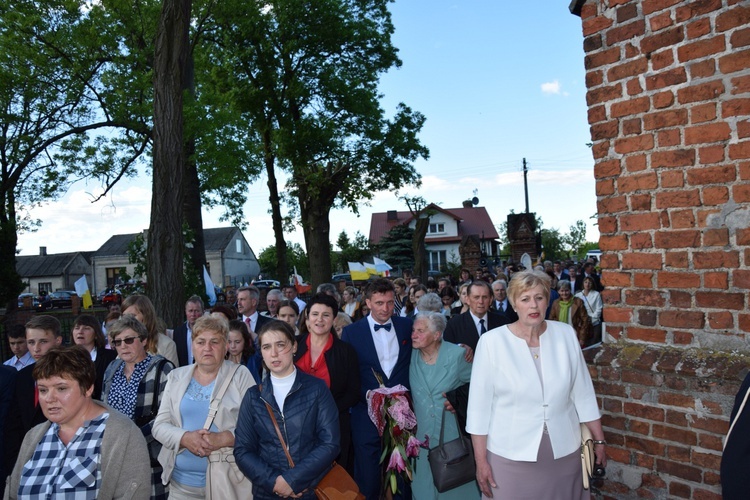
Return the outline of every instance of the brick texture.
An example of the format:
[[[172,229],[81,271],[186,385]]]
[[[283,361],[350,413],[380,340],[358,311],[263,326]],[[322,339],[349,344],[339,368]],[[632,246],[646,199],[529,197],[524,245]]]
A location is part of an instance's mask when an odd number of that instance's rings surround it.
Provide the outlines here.
[[[605,341],[601,348],[585,352],[600,399],[609,457],[618,473],[597,486],[599,498],[672,498],[721,499],[719,471],[722,443],[734,397],[750,363],[747,341],[750,325],[750,231],[747,215],[750,211],[750,5],[743,0],[588,0],[582,14],[588,103],[601,238]]]

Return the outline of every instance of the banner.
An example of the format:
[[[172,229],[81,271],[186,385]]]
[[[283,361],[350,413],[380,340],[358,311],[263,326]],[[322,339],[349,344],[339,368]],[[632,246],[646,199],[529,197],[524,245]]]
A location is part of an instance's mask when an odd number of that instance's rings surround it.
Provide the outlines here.
[[[80,279],[75,282],[74,286],[77,294],[82,300],[82,308],[87,309],[92,308],[93,303],[90,291],[88,285],[87,280],[84,274]]]
[[[365,281],[369,279],[369,274],[366,268],[363,264],[355,262],[348,262],[349,272],[351,276],[352,281]]]
[[[296,266],[294,268],[293,283],[298,294],[302,294],[307,292],[311,290],[311,285],[305,283],[301,276],[297,273]]]
[[[209,299],[209,305],[213,306],[217,303],[217,298],[214,285],[212,281],[205,265],[203,267],[203,274],[205,286],[206,294]]]

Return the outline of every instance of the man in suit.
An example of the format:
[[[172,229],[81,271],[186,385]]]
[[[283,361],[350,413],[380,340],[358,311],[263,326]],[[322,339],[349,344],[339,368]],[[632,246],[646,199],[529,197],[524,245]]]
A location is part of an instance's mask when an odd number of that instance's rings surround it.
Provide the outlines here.
[[[444,340],[467,348],[467,361],[471,361],[480,336],[485,332],[508,323],[507,318],[489,310],[492,298],[492,292],[488,282],[481,280],[474,280],[467,288],[469,307],[468,311],[452,318],[448,323],[443,336]]]
[[[342,336],[342,340],[352,345],[357,353],[360,371],[361,387],[359,402],[351,410],[352,439],[355,451],[354,477],[362,493],[370,500],[378,500],[381,492],[381,468],[379,464],[381,452],[381,440],[377,430],[368,415],[367,392],[380,386],[375,374],[377,373],[386,387],[391,387],[401,384],[409,389],[409,367],[412,349],[411,344],[412,320],[394,315],[395,295],[393,284],[388,279],[378,279],[369,284],[365,292],[365,300],[370,312],[368,316],[344,328]],[[411,491],[408,484],[399,484],[400,493],[394,498],[411,498]]]
[[[499,279],[492,283],[493,298],[491,308],[491,310],[502,316],[507,320],[505,324],[513,323],[518,320],[518,316],[507,298],[507,284],[505,280]]]
[[[554,261],[553,266],[553,272],[559,281],[565,279],[570,281],[570,276],[568,272],[563,267],[561,261],[557,260],[559,261]]]
[[[7,470],[12,470],[19,452],[25,434],[33,427],[46,420],[38,401],[38,394],[35,380],[33,376],[34,363],[17,372],[16,386],[5,429],[5,445]],[[63,341],[60,322],[54,317],[49,315],[35,315],[26,325],[26,339],[28,348],[35,362],[42,358],[51,348],[61,345]]]
[[[187,366],[193,364],[194,360],[192,352],[192,328],[196,320],[204,314],[204,304],[201,298],[196,295],[192,295],[187,301],[185,305],[185,310],[186,322],[180,325],[174,329],[173,338],[175,342],[177,350],[179,366]]]
[[[251,285],[240,287],[237,292],[237,307],[240,319],[247,324],[253,339],[257,341],[257,336],[256,332],[265,324],[274,320],[269,317],[260,315],[257,309],[260,301],[260,293],[257,287]]]
[[[266,296],[266,301],[267,311],[261,314],[271,318],[276,319],[278,315],[279,305],[283,297],[282,292],[277,289],[269,290]]]
[[[15,382],[17,377],[17,370],[10,366],[0,366],[0,429],[5,429],[8,412],[12,404],[14,393]],[[0,461],[0,489],[4,490],[6,478],[11,471],[11,466],[6,467],[5,456]],[[5,450],[5,446],[3,433],[0,431],[0,450]]]
[[[577,292],[583,290],[583,281],[585,277],[591,277],[594,282],[596,291],[601,292],[604,288],[601,284],[600,278],[596,272],[594,262],[586,262],[583,266],[582,271],[575,279],[575,285],[574,289],[576,293]]]

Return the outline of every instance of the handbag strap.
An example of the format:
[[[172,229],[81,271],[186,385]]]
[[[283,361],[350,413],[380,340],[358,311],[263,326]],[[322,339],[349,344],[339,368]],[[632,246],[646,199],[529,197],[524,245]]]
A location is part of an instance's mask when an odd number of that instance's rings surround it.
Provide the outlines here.
[[[736,423],[739,419],[746,404],[750,395],[750,387],[746,392],[743,400],[734,420],[732,421],[726,436],[724,440],[723,449],[724,450],[728,441],[730,435]]]
[[[231,371],[222,383],[222,384],[211,401],[209,407],[209,411],[203,427],[204,430],[209,430],[216,416],[221,400],[226,392],[235,374],[241,365],[237,364]]]
[[[288,461],[290,468],[294,468],[294,463],[281,432],[273,411],[269,403],[264,400],[265,405],[275,429],[278,438],[284,451]],[[261,390],[262,390],[262,386],[259,386]]]
[[[444,407],[441,419],[441,426],[439,444],[439,448],[443,449],[444,441],[445,415],[448,410]],[[459,439],[461,438],[461,434],[460,425],[457,414],[454,411],[453,415],[456,421],[456,425],[459,435]],[[460,441],[463,443],[463,440]]]

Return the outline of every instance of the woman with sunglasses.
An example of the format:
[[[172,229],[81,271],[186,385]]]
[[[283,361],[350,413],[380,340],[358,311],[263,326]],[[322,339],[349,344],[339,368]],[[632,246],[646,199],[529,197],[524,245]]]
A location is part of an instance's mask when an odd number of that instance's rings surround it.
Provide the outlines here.
[[[152,355],[146,351],[148,333],[147,328],[133,316],[125,315],[108,327],[108,335],[119,357],[110,364],[105,372],[102,393],[102,400],[131,419],[141,430],[147,442],[151,461],[151,499],[167,499],[167,489],[162,483],[161,477],[163,470],[157,459],[162,445],[152,437],[152,424],[158,412],[159,403],[167,381],[167,375],[175,366],[161,355]]]

